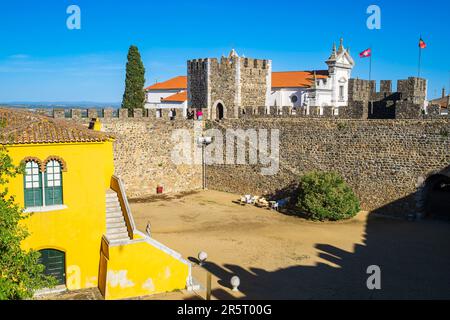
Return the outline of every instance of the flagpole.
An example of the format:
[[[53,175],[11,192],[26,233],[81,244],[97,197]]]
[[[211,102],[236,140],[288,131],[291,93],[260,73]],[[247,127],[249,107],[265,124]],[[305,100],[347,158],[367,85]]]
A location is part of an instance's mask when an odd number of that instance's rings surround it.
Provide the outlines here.
[[[419,53],[418,70],[418,78],[420,78],[421,74],[421,66],[422,52],[422,48],[420,42],[421,40],[422,42],[422,35],[420,35],[419,48]]]
[[[421,65],[422,53],[422,49],[419,45],[419,56],[418,71],[418,78],[420,78],[421,74]]]

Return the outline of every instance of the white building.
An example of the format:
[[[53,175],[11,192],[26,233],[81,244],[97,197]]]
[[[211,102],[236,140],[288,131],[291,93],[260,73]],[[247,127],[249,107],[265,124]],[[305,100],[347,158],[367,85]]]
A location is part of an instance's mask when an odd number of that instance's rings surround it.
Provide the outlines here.
[[[323,107],[328,106],[334,107],[333,111],[335,115],[339,115],[339,107],[347,106],[348,102],[348,85],[352,70],[356,64],[350,54],[349,50],[344,48],[342,39],[341,38],[339,49],[334,43],[331,55],[325,62],[328,66],[328,70],[302,71],[272,72],[271,79],[271,88],[268,106],[276,106],[280,108],[285,106],[292,107],[298,112],[304,112],[310,115],[310,107],[319,107],[319,114],[323,114]],[[166,108],[183,108],[183,115],[186,115],[187,105],[187,76],[178,76],[167,81],[153,85],[147,88],[147,99],[146,108],[153,108],[159,110]]]
[[[342,38],[339,48],[334,44],[331,55],[326,62],[328,66],[327,70],[306,71],[284,72],[272,72],[272,93],[269,101],[270,106],[276,106],[280,107],[285,106],[293,107],[297,109],[302,108],[306,114],[310,114],[310,107],[319,107],[319,113],[323,115],[323,107],[328,106],[332,106],[336,115],[340,112],[338,108],[348,104],[348,85],[352,69],[356,65],[348,50],[344,48]]]
[[[183,76],[178,76],[167,81],[155,84],[146,88],[145,87],[146,95],[145,109],[156,109],[156,117],[161,117],[163,113],[163,109],[175,110],[177,115],[187,116],[187,77]]]

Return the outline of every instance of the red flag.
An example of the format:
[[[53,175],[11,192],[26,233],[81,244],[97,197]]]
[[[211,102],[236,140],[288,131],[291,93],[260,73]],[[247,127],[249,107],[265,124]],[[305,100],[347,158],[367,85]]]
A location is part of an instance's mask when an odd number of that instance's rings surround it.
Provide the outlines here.
[[[421,38],[420,37],[419,46],[421,49],[425,49],[427,46],[423,39]]]
[[[371,48],[365,50],[359,54],[360,58],[364,58],[371,57],[372,52],[371,49]]]

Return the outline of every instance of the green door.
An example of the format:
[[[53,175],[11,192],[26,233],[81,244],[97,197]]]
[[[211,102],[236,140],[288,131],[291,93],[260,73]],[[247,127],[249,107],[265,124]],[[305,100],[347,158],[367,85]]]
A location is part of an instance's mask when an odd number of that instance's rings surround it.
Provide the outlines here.
[[[39,259],[39,264],[45,265],[45,269],[44,274],[52,276],[57,279],[57,285],[65,285],[66,281],[65,266],[65,254],[64,252],[52,249],[45,249],[39,251],[41,255]]]

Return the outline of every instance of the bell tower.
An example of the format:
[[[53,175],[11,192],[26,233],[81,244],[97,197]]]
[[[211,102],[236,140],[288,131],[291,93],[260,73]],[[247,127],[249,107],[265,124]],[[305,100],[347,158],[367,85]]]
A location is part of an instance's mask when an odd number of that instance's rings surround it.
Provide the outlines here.
[[[348,83],[351,77],[351,72],[355,65],[353,58],[351,57],[349,48],[345,49],[343,40],[341,37],[339,46],[337,49],[335,42],[333,45],[332,52],[326,63],[328,65],[329,79],[330,77],[332,91],[331,96],[331,105],[334,107],[346,106],[348,103]]]

